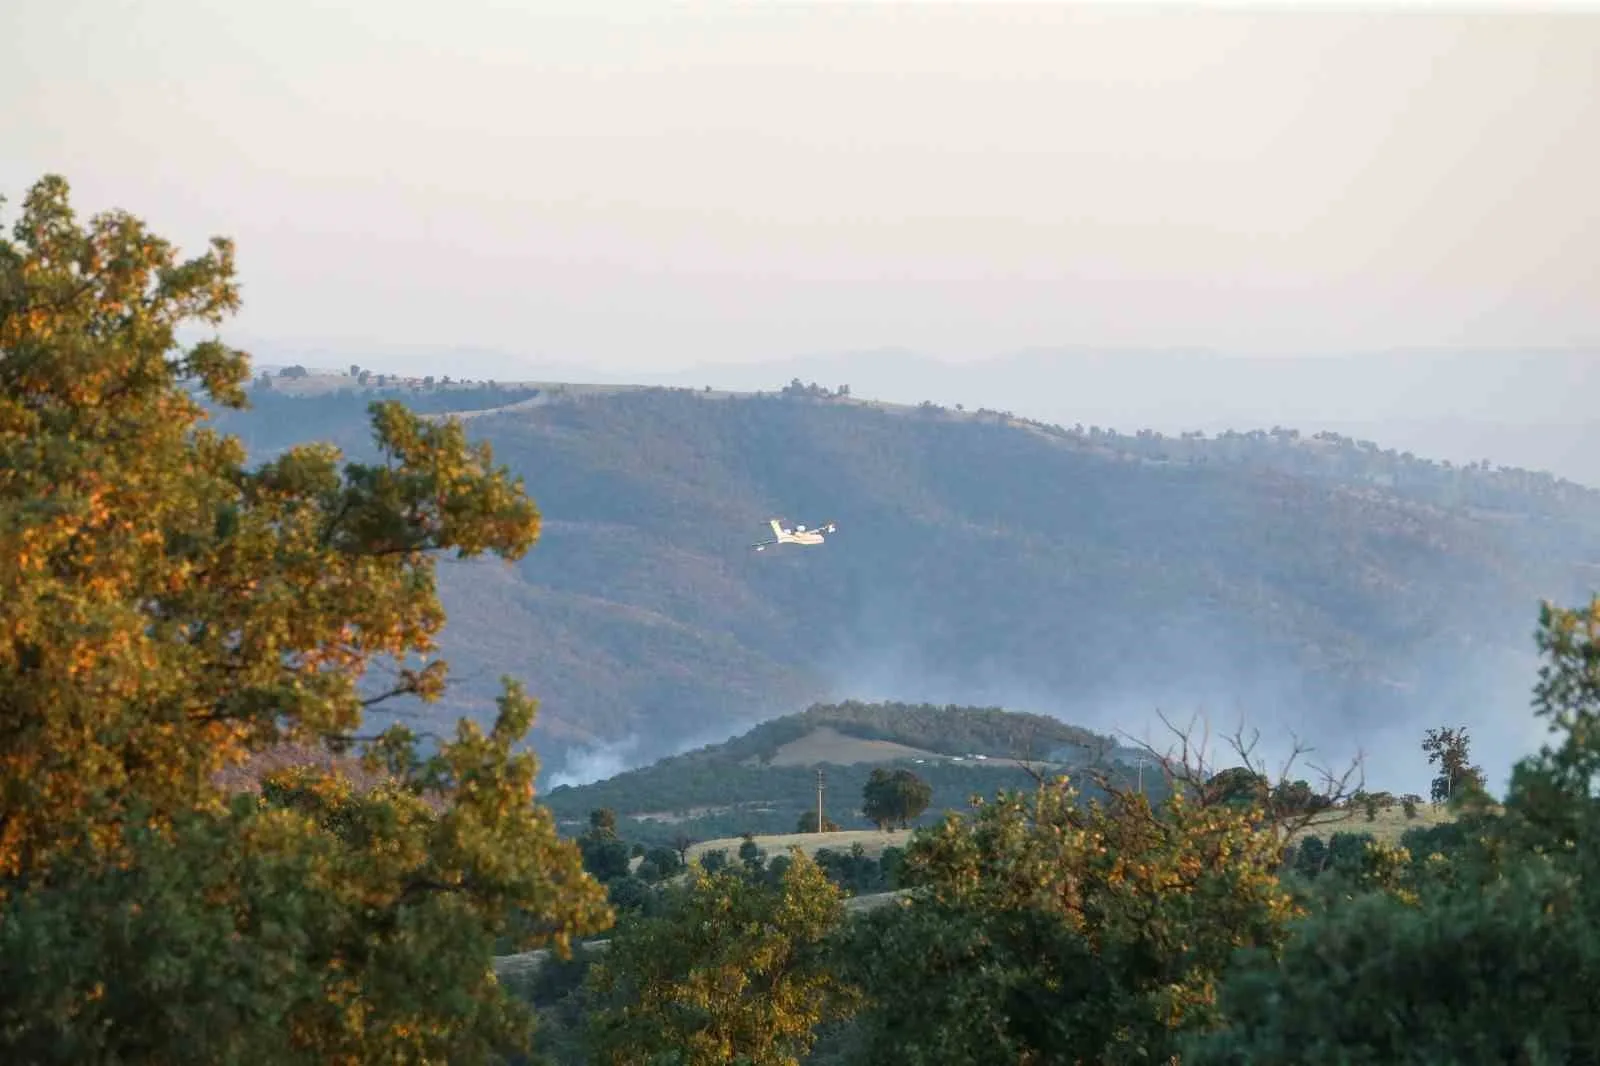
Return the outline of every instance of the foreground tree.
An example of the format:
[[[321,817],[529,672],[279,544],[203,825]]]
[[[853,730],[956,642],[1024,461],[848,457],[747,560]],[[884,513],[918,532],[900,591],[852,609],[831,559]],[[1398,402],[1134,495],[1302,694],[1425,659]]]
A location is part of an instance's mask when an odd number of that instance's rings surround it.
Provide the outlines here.
[[[216,239],[207,255],[186,261],[125,212],[77,223],[63,179],[46,177],[29,192],[11,241],[0,241],[0,911],[0,1060],[37,1062],[344,1062],[473,1059],[525,1043],[527,1020],[488,976],[491,944],[504,933],[526,948],[602,927],[609,919],[602,894],[531,794],[536,762],[514,750],[531,726],[535,707],[510,681],[489,733],[467,721],[427,760],[403,727],[386,732],[369,755],[378,786],[359,794],[338,770],[301,770],[267,781],[260,795],[228,795],[218,774],[284,742],[336,753],[353,745],[366,707],[401,694],[436,699],[447,672],[432,656],[444,618],[434,584],[434,555],[521,557],[538,538],[539,512],[485,446],[469,446],[459,423],[426,423],[394,403],[371,407],[381,465],[344,464],[332,447],[299,447],[252,471],[238,442],[208,431],[194,390],[225,406],[243,407],[248,358],[212,339],[179,349],[179,328],[218,324],[239,305],[230,243]],[[368,671],[395,662],[393,680],[375,685]]]
[[[593,1061],[611,1066],[743,1064],[747,1066],[794,1066],[809,1049],[817,1026],[847,1014],[853,1001],[851,991],[830,973],[824,945],[843,917],[843,894],[802,851],[794,848],[777,885],[733,869],[710,873],[695,867],[688,886],[670,891],[658,916],[623,920],[604,959],[591,969],[588,988],[596,1009],[589,1020]]]
[[[1298,926],[1279,960],[1258,959],[1241,969],[1223,988],[1229,1027],[1195,1042],[1185,1064],[1302,1064],[1306,1066],[1455,1063],[1542,1066],[1591,1061],[1600,1042],[1600,801],[1595,800],[1600,761],[1600,610],[1599,598],[1580,611],[1542,607],[1538,642],[1544,657],[1534,703],[1559,739],[1518,764],[1502,810],[1485,803],[1467,807],[1458,824],[1417,833],[1411,840],[1453,837],[1450,854],[1411,855],[1410,892],[1374,891],[1320,911]]]
[[[1139,793],[1110,792],[1106,801],[1082,804],[1066,781],[1042,782],[1036,794],[1002,793],[964,819],[951,815],[937,828],[920,831],[906,850],[898,877],[912,895],[858,919],[838,951],[844,976],[858,984],[868,1003],[861,1016],[862,1061],[920,1063],[1164,1062],[1181,1031],[1215,1024],[1214,986],[1237,945],[1256,944],[1272,948],[1281,942],[1293,905],[1273,874],[1281,853],[1277,834],[1231,804],[1197,805],[1179,791],[1157,811]]]

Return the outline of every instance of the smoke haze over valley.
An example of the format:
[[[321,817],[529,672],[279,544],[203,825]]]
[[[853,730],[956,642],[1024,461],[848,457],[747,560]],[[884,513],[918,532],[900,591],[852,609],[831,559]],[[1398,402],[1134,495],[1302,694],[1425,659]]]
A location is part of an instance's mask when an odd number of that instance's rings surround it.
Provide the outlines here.
[[[746,722],[847,696],[1004,704],[1142,736],[1155,708],[1305,733],[1334,761],[1361,746],[1385,782],[1421,774],[1415,734],[1427,724],[1470,723],[1493,776],[1538,737],[1527,710],[1537,598],[1584,599],[1600,564],[1593,499],[1526,470],[1600,487],[1600,300],[1600,141],[1600,20],[1558,10],[1438,11],[1039,5],[496,5],[347,4],[337,13],[297,0],[259,10],[179,0],[156,7],[20,0],[0,49],[0,188],[10,196],[41,172],[67,173],[85,212],[127,204],[185,247],[222,232],[237,240],[244,309],[225,335],[265,369],[290,366],[482,380],[714,387],[718,398],[624,394],[478,416],[468,424],[522,474],[547,519],[540,546],[520,565],[445,565],[446,646],[461,682],[444,709],[487,715],[498,675],[521,675],[545,703],[537,740],[551,778],[578,779],[724,737]],[[319,438],[360,456],[370,440],[359,391],[222,421],[260,455]],[[841,522],[837,543],[795,556],[747,556],[768,515]],[[911,407],[770,398],[791,380]],[[430,411],[452,408],[446,391],[402,391]],[[162,116],[159,139],[128,134],[147,115]]]
[[[440,570],[449,622],[442,647],[460,682],[439,712],[483,714],[500,672],[524,677],[545,708],[534,736],[551,784],[577,784],[710,743],[813,702],[860,699],[1008,707],[1167,747],[1157,715],[1207,717],[1215,743],[1238,726],[1261,731],[1261,753],[1276,764],[1293,734],[1315,746],[1314,761],[1338,767],[1362,750],[1373,784],[1404,792],[1426,771],[1416,740],[1431,725],[1471,726],[1492,779],[1540,739],[1527,706],[1535,669],[1531,636],[1539,597],[1580,597],[1600,555],[1600,494],[1542,474],[1447,466],[1342,438],[1309,439],[1289,432],[1193,437],[1053,427],[986,411],[887,405],[806,387],[739,396],[685,388],[583,389],[505,384],[401,389],[422,411],[477,410],[464,424],[526,481],[546,520],[539,547],[519,564],[449,563]],[[328,439],[365,456],[365,388],[348,378],[309,376],[253,389],[256,411],[222,416],[221,425],[263,456],[296,440]],[[748,548],[769,515],[841,525],[825,546],[757,554]]]

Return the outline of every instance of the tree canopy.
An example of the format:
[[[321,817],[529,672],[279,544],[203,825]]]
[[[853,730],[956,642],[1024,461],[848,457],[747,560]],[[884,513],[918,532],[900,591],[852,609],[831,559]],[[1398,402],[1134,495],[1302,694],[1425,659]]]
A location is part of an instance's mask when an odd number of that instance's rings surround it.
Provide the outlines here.
[[[445,619],[434,585],[436,556],[520,558],[538,539],[540,514],[520,483],[455,422],[426,422],[395,402],[370,407],[378,463],[346,463],[332,446],[295,447],[252,470],[239,443],[206,427],[202,398],[227,409],[245,406],[249,358],[213,337],[182,347],[179,334],[218,325],[240,306],[232,243],[221,238],[190,260],[123,210],[78,222],[65,180],[51,175],[30,189],[10,240],[0,240],[0,877],[0,1058],[38,1062],[127,1061],[367,1062],[479,1058],[524,1042],[527,1019],[496,985],[487,967],[495,938],[559,945],[610,920],[603,894],[533,796],[534,756],[518,751],[536,708],[508,678],[491,729],[466,720],[425,759],[404,727],[361,738],[364,710],[399,693],[435,700],[447,679],[436,641]],[[365,787],[337,763],[270,773],[257,791],[231,795],[218,775],[286,742],[335,756],[368,739]]]
[[[931,787],[913,772],[902,768],[891,770],[875,767],[863,789],[863,801],[862,810],[865,817],[882,828],[897,826],[903,829],[927,809],[932,797]]]

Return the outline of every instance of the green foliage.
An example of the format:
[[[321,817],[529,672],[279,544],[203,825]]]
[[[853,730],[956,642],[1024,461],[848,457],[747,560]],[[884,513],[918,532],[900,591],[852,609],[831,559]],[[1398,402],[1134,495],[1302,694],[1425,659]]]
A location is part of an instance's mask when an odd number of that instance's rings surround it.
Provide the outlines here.
[[[640,878],[651,882],[671,879],[684,870],[685,865],[678,851],[671,847],[657,846],[646,850],[637,872]]]
[[[349,750],[366,708],[400,692],[427,702],[439,696],[447,669],[434,655],[445,616],[434,587],[436,556],[521,558],[539,536],[540,515],[517,480],[454,422],[427,423],[395,403],[371,405],[374,463],[344,463],[335,448],[307,445],[247,470],[239,443],[205,428],[197,391],[225,408],[244,405],[249,361],[213,338],[179,349],[180,329],[217,325],[239,305],[229,241],[188,262],[126,212],[76,222],[65,181],[50,177],[31,189],[11,241],[0,241],[0,752],[0,1060],[33,1062],[144,1061],[357,1062],[479,1059],[526,1042],[527,1018],[486,975],[494,942],[557,946],[610,920],[598,886],[582,875],[576,847],[559,839],[548,811],[532,803],[536,760],[515,750],[533,724],[534,706],[508,678],[488,728],[466,720],[425,759],[407,729],[388,730],[366,761],[369,788],[355,788],[352,766],[274,774],[256,796],[229,797],[218,776],[287,740],[328,756]],[[378,662],[400,662],[395,682],[375,688],[366,673]]]
[[[864,847],[858,841],[843,853],[827,848],[820,848],[812,858],[834,883],[850,894],[872,893],[886,891],[893,887],[888,872],[896,869],[903,854],[903,849],[886,849],[895,853],[888,857],[887,871],[882,857],[874,859],[866,855]]]
[[[863,801],[862,814],[881,829],[894,826],[904,829],[927,809],[932,797],[932,790],[928,784],[908,769],[887,770],[881,767],[873,769],[862,791]]]
[[[1326,810],[1330,803],[1329,798],[1314,791],[1308,782],[1302,779],[1280,781],[1271,791],[1269,807],[1274,816],[1280,820],[1296,818],[1303,815]]]
[[[822,946],[842,921],[842,896],[816,865],[795,849],[778,885],[732,871],[718,873],[694,872],[689,886],[670,891],[659,916],[624,920],[616,930],[606,957],[591,970],[589,985],[597,1006],[590,1017],[592,1061],[609,1066],[666,1063],[697,1066],[735,1062],[756,1066],[793,1066],[811,1045],[813,1031],[821,1023],[849,1012],[851,994],[828,970]]]
[[[1455,796],[1458,789],[1467,788],[1481,792],[1485,786],[1484,775],[1480,768],[1470,764],[1470,737],[1467,728],[1438,727],[1428,729],[1421,747],[1428,756],[1430,765],[1436,765],[1439,770],[1430,787],[1432,801],[1438,803],[1445,802]]]
[[[1469,801],[1457,824],[1407,831],[1398,850],[1366,845],[1360,871],[1298,927],[1279,959],[1250,958],[1225,985],[1222,1002],[1231,1024],[1194,1042],[1185,1063],[1358,1066],[1362,1064],[1511,1063],[1539,1066],[1588,1060],[1600,1042],[1600,813],[1594,795],[1594,770],[1600,766],[1600,734],[1586,726],[1600,718],[1600,687],[1589,683],[1600,656],[1600,599],[1582,611],[1542,608],[1539,641],[1546,658],[1534,702],[1562,741],[1518,763],[1503,809]],[[1465,734],[1437,729],[1428,737],[1448,779],[1466,766]]]
[[[1101,1063],[1160,1061],[1180,1032],[1217,1023],[1213,990],[1235,947],[1249,943],[1271,948],[1282,942],[1293,905],[1273,875],[1280,855],[1274,832],[1253,827],[1249,815],[1224,805],[1196,807],[1176,795],[1157,813],[1137,793],[1083,806],[1060,781],[1025,795],[1005,793],[976,807],[971,819],[949,818],[935,829],[919,831],[908,848],[898,876],[913,892],[904,903],[872,913],[850,934],[841,953],[841,972],[859,985],[869,1004],[860,1018],[868,1061],[943,1062],[1091,1061]]]
[[[824,814],[821,819],[820,826],[817,811],[809,810],[801,815],[797,822],[795,832],[800,833],[835,832],[840,831],[840,826],[831,818]]]
[[[738,857],[747,872],[758,873],[765,867],[767,857],[765,851],[759,847],[752,835],[746,835],[743,840],[738,850]]]
[[[1209,802],[1249,808],[1264,808],[1271,797],[1272,787],[1268,777],[1246,767],[1241,766],[1221,770],[1205,784]]]
[[[1228,984],[1222,1006],[1236,1022],[1229,1030],[1200,1041],[1184,1057],[1184,1065],[1427,1066],[1444,1061],[1472,1066],[1557,1064],[1585,1061],[1600,1037],[1600,991],[1600,936],[1596,935],[1594,899],[1578,906],[1571,877],[1529,866],[1508,879],[1411,906],[1385,893],[1363,894],[1349,904],[1307,918],[1277,966],[1248,970]]]

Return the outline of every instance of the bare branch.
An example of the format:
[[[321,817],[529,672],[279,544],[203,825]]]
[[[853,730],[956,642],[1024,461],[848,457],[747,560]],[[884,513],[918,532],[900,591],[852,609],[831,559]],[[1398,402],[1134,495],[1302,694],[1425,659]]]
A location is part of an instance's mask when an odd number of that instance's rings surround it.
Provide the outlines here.
[[[1316,800],[1296,806],[1287,805],[1284,790],[1294,780],[1291,776],[1296,764],[1313,749],[1291,733],[1291,750],[1273,775],[1264,757],[1256,755],[1261,731],[1252,729],[1247,735],[1242,719],[1238,728],[1223,738],[1245,771],[1263,779],[1268,790],[1261,805],[1262,822],[1274,828],[1285,842],[1310,825],[1337,822],[1354,816],[1349,802],[1364,786],[1363,754],[1359,751],[1341,774],[1314,763],[1306,764],[1321,778],[1321,791],[1311,790]],[[1157,715],[1175,740],[1164,752],[1124,731],[1121,735],[1154,758],[1170,791],[1180,790],[1203,807],[1228,802],[1233,798],[1210,784],[1217,775],[1212,761],[1210,723],[1199,711],[1182,727],[1158,710]],[[1129,790],[1114,783],[1104,767],[1096,767],[1089,773],[1102,790],[1125,800]]]

